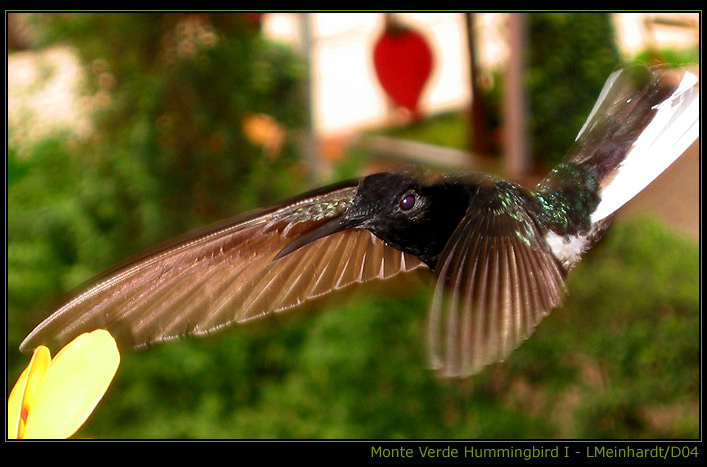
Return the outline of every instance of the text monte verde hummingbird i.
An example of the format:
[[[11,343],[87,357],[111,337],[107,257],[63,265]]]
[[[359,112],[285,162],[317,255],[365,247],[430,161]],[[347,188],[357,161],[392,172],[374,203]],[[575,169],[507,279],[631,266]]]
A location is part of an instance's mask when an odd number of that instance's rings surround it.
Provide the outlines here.
[[[434,273],[434,291],[429,311],[428,346],[430,363],[442,377],[466,377],[509,355],[562,300],[566,292],[563,278],[603,235],[614,212],[656,178],[699,137],[699,92],[696,76],[686,72],[631,67],[612,73],[568,155],[533,191],[486,174],[449,175],[424,181],[407,174],[381,173],[307,193],[275,206],[249,213],[193,233],[147,253],[98,277],[39,325],[25,339],[19,348],[26,352],[41,344],[59,347],[81,333],[100,328],[109,329],[121,347],[138,347],[187,335],[205,335],[224,327],[292,309],[307,301],[355,283],[384,279],[419,268],[427,268]]]

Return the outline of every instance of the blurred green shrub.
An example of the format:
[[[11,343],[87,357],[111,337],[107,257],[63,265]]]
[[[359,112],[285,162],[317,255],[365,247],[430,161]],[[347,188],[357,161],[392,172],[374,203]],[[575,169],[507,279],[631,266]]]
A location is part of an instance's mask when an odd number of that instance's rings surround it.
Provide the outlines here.
[[[675,49],[671,48],[661,49],[649,49],[639,52],[634,60],[644,63],[657,63],[666,64],[672,67],[687,66],[699,64],[700,60],[700,52],[698,46],[685,49]]]
[[[180,233],[294,194],[304,186],[308,170],[300,164],[297,132],[303,123],[307,106],[301,87],[307,72],[291,49],[265,40],[243,14],[139,13],[70,13],[33,15],[38,36],[37,47],[69,45],[84,63],[84,86],[76,102],[93,115],[91,134],[78,136],[70,132],[45,138],[28,149],[8,146],[8,283],[9,349],[13,349],[26,332],[51,308],[51,303],[93,275],[123,259]],[[245,121],[253,115],[268,115],[282,133],[282,140],[270,151],[245,133]]]
[[[263,149],[249,141],[243,131],[244,120],[252,114],[266,114],[291,133],[304,122],[306,107],[301,87],[306,71],[290,49],[264,40],[242,14],[151,13],[123,14],[80,13],[72,15],[57,15],[48,26],[47,37],[67,42],[74,47],[88,66],[88,89],[108,102],[96,112],[96,146],[92,149],[101,159],[132,160],[150,176],[149,198],[158,199],[165,229],[176,232],[280,197],[283,192],[291,192],[292,186],[283,186],[288,177],[276,176],[294,165],[298,158],[294,137],[287,138],[284,147],[269,159],[263,157]]]
[[[608,75],[620,65],[621,59],[616,45],[611,13],[527,13],[526,88],[528,99],[527,128],[531,155],[535,163],[549,168],[560,160],[572,143],[590,111]],[[489,70],[491,86],[484,88],[489,111],[488,116],[490,129],[495,129],[502,125],[502,110],[504,70]],[[494,152],[500,151],[500,141],[494,141]]]
[[[611,13],[530,13],[528,17],[527,77],[526,82],[530,108],[528,127],[534,160],[543,165],[551,166],[558,162],[570,147],[593,105],[608,75],[618,67],[621,59],[616,45]]]

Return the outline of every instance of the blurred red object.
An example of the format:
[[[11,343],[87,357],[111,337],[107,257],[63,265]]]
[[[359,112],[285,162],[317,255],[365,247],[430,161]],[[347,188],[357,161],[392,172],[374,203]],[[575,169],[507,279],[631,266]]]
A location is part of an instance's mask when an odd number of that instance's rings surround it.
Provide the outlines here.
[[[374,64],[378,79],[385,92],[395,105],[408,109],[415,119],[419,118],[419,99],[431,72],[433,59],[431,51],[423,35],[408,26],[401,24],[391,16],[387,16],[384,32],[375,43],[374,52]]]
[[[260,29],[262,24],[262,19],[266,12],[244,12],[243,15],[247,22],[256,29]]]

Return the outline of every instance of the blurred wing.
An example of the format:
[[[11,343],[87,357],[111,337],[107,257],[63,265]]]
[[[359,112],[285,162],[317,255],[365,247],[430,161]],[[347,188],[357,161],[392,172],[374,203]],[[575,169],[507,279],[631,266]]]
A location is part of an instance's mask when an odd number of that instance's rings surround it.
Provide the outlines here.
[[[235,322],[242,322],[294,307],[308,300],[354,283],[388,277],[423,265],[418,259],[387,246],[366,230],[349,229],[317,240],[275,261],[275,256],[290,243],[343,213],[357,191],[355,183],[309,194],[276,207],[246,215],[181,239],[103,275],[34,329],[21,344],[20,350],[30,350],[40,344],[60,347],[81,333],[98,328],[109,329],[121,347],[137,347],[186,335],[204,335]]]
[[[521,203],[503,203],[503,197],[509,195],[496,190],[485,200],[476,200],[448,242],[436,268],[436,283],[429,316],[429,355],[432,366],[444,377],[466,377],[478,372],[486,365],[504,359],[524,340],[530,336],[541,319],[560,303],[565,293],[563,277],[564,272],[548,248],[531,214],[527,212]]]

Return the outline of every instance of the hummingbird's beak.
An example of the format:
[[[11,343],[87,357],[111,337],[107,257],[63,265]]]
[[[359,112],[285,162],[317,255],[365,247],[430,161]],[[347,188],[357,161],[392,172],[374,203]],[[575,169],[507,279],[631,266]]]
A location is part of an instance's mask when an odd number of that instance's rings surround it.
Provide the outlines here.
[[[301,248],[319,239],[350,228],[360,227],[363,222],[363,218],[358,217],[354,218],[348,217],[345,213],[328,221],[308,232],[298,237],[284,248],[274,257],[273,261],[276,261]]]

